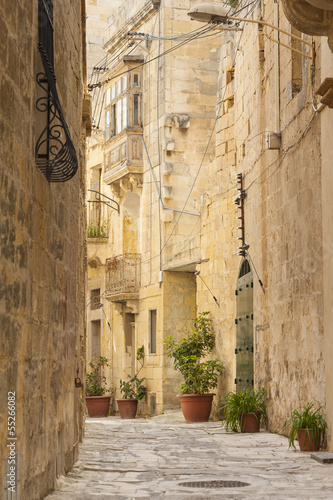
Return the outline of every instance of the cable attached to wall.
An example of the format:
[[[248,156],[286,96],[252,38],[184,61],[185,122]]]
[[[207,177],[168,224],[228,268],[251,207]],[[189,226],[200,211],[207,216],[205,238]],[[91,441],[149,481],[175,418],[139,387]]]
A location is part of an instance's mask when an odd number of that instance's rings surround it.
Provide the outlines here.
[[[265,291],[262,280],[260,278],[253,261],[251,256],[249,252],[249,246],[250,245],[247,244],[243,245],[243,248],[245,255],[249,257],[249,261],[250,260],[256,275],[257,275],[258,281],[264,293],[265,293]]]
[[[217,299],[214,295],[211,290],[208,286],[206,282],[204,280],[200,275],[200,271],[198,270],[194,272],[194,275],[199,276],[211,294],[215,302],[219,308],[220,308],[220,307],[219,303]]]

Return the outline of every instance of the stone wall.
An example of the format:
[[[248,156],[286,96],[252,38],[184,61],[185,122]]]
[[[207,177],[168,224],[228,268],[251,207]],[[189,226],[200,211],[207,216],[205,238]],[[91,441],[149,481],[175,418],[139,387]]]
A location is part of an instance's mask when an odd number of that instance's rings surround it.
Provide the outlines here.
[[[196,314],[195,262],[200,259],[200,223],[201,195],[208,187],[208,164],[214,153],[214,133],[206,148],[215,119],[218,65],[220,40],[216,38],[195,40],[169,53],[180,42],[163,39],[181,36],[198,28],[188,19],[187,12],[194,2],[188,0],[177,2],[169,0],[164,3],[132,0],[125,3],[109,17],[109,40],[104,47],[110,51],[110,58],[114,58],[112,71],[99,79],[115,77],[127,69],[115,56],[124,49],[123,40],[118,34],[125,30],[142,32],[161,38],[137,43],[124,52],[144,59],[146,63],[142,69],[142,112],[143,134],[148,156],[142,147],[142,173],[132,175],[124,169],[124,177],[111,182],[112,166],[104,177],[102,185],[103,193],[119,202],[121,214],[111,211],[108,247],[108,258],[133,250],[141,254],[141,284],[138,299],[115,303],[104,300],[105,314],[111,325],[111,330],[104,320],[102,345],[104,355],[112,359],[111,381],[119,398],[119,380],[130,374],[137,365],[133,356],[137,348],[144,344],[146,355],[142,375],[147,378],[148,397],[140,406],[140,411],[146,413],[161,413],[164,408],[179,404],[175,397],[179,380],[170,360],[166,360],[162,340],[168,334],[186,335]],[[89,150],[91,173],[105,163],[98,141],[103,139],[93,132],[94,144]],[[157,339],[156,354],[149,351],[150,312],[153,308],[157,310]],[[139,216],[133,212],[133,225],[125,225],[126,206],[139,207]],[[129,336],[127,323],[131,314],[135,329],[133,346],[125,346]],[[88,272],[89,285],[95,281],[97,271],[90,268]],[[88,256],[95,254],[96,246],[88,243]],[[125,130],[110,141],[124,140]],[[181,215],[182,208],[191,213]],[[140,197],[140,202],[133,204],[136,197]],[[118,165],[114,166],[116,178]],[[107,143],[104,151],[111,148]]]
[[[312,106],[313,92],[320,85],[321,41],[316,39],[317,54],[314,81],[312,81],[309,60],[269,40],[266,34],[271,35],[271,29],[247,23],[242,34],[234,34],[234,43],[225,34],[222,49],[222,63],[221,93],[223,104],[219,112],[216,145],[217,160],[211,165],[213,182],[205,200],[202,245],[202,256],[211,260],[201,265],[202,275],[220,302],[220,309],[215,307],[212,297],[203,285],[198,288],[197,303],[213,310],[213,323],[220,332],[218,346],[227,366],[221,391],[234,388],[236,334],[235,319],[236,307],[235,291],[241,258],[236,255],[240,234],[236,222],[237,207],[231,202],[236,193],[235,174],[242,173],[244,181],[245,240],[250,246],[251,265],[254,276],[254,320],[255,386],[266,388],[270,431],[282,432],[284,421],[292,409],[312,400],[318,400],[325,405],[325,366],[323,354],[323,250],[322,225],[321,134],[320,120]],[[274,23],[273,2],[266,2],[255,9],[254,18]],[[267,149],[266,134],[281,131],[281,149]],[[279,20],[281,29],[291,30],[281,11]],[[227,71],[234,65],[234,74],[227,80]],[[275,74],[277,50],[280,70]],[[289,40],[281,34],[281,41],[286,44]],[[303,45],[301,49],[309,54],[309,49]],[[263,281],[264,290],[260,287],[259,278]]]
[[[85,19],[84,3],[79,0],[69,3],[65,0],[54,2],[55,49],[55,68],[59,97],[79,161],[79,169],[74,178],[66,183],[50,184],[37,169],[35,163],[35,114],[37,61],[39,57],[37,28],[38,2],[2,2],[0,9],[1,30],[5,41],[0,52],[0,200],[1,247],[0,254],[0,324],[1,342],[0,365],[0,412],[3,417],[0,427],[0,491],[6,490],[7,484],[3,484],[5,459],[8,455],[7,440],[7,392],[16,392],[16,433],[15,450],[17,454],[16,480],[19,481],[21,498],[41,499],[54,487],[56,476],[70,469],[77,455],[77,442],[82,438],[84,410],[82,388],[75,388],[74,377],[84,379],[85,333],[84,301],[85,295],[84,193],[85,171],[85,131],[82,126],[83,70],[83,24]]]

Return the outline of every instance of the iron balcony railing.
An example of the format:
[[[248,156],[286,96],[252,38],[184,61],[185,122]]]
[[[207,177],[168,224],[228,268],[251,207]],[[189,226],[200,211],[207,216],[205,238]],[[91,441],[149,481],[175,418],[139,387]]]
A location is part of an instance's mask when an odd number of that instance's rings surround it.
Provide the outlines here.
[[[140,284],[141,258],[141,254],[126,253],[106,260],[106,297],[113,302],[123,302],[130,299],[135,299],[139,297]]]

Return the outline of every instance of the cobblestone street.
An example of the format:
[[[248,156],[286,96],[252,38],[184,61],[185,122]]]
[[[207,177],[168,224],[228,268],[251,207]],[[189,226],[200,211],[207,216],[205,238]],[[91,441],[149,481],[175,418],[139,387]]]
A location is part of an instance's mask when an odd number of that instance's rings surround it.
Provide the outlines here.
[[[265,432],[257,434],[237,434],[225,432],[219,421],[199,424],[185,424],[181,413],[175,412],[149,419],[122,420],[118,417],[86,419],[86,436],[80,447],[79,461],[66,478],[61,477],[58,483],[59,490],[46,497],[50,500],[86,500],[96,498],[121,500],[140,499],[198,499],[211,498],[268,500],[273,499],[295,499],[328,500],[333,498],[333,465],[323,465],[310,457],[310,453],[288,450],[288,441],[285,437]],[[232,482],[247,483],[245,486]],[[211,485],[202,483],[212,481]]]

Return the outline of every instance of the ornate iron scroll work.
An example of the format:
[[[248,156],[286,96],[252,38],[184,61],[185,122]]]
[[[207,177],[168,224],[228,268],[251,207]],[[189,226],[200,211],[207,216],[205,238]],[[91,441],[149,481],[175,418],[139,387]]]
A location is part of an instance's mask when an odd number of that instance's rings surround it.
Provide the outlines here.
[[[39,42],[38,46],[40,53],[44,71],[37,74],[36,80],[39,87],[39,96],[36,102],[36,110],[41,113],[46,113],[46,125],[43,129],[36,143],[35,150],[35,158],[37,167],[43,174],[49,182],[64,182],[70,180],[75,174],[78,168],[78,162],[76,152],[70,136],[69,130],[62,111],[57,91],[53,63],[53,37],[52,14],[52,2],[43,0],[39,0]]]

